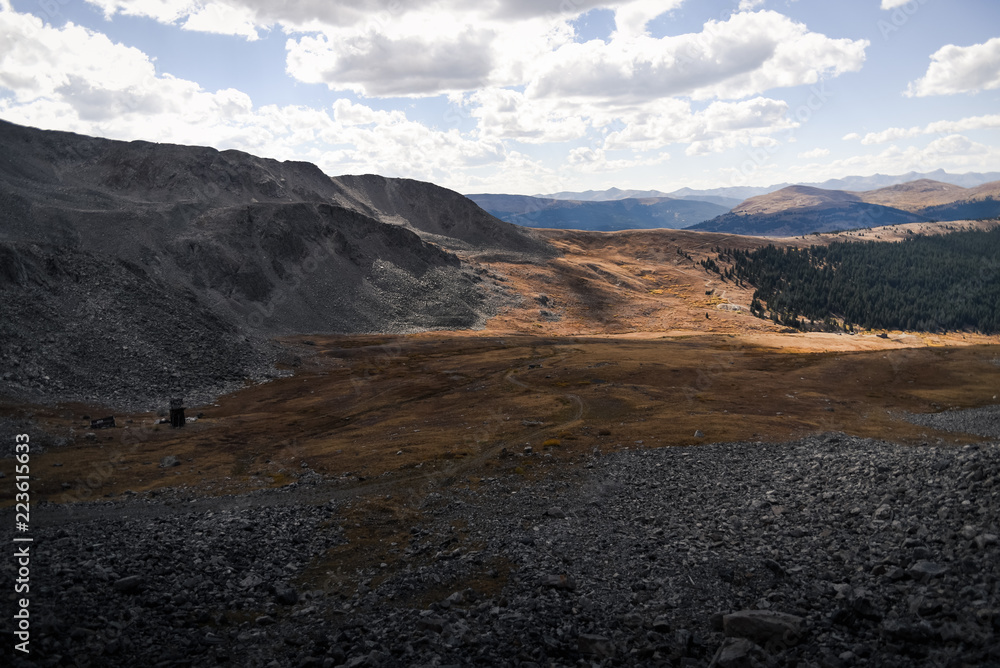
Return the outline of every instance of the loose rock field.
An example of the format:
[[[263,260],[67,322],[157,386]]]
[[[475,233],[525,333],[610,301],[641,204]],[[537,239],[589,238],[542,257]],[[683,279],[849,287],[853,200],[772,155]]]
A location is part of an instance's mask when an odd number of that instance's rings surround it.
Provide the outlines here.
[[[716,666],[979,666],[1000,664],[1000,445],[912,447],[832,433],[788,443],[745,442],[621,452],[591,458],[579,468],[558,467],[535,483],[513,474],[419,491],[409,501],[416,510],[396,545],[376,546],[346,569],[335,558],[365,531],[350,497],[314,503],[324,484],[305,481],[282,491],[193,503],[136,498],[72,516],[61,510],[38,528],[32,567],[33,651],[28,665],[261,666],[613,665]]]

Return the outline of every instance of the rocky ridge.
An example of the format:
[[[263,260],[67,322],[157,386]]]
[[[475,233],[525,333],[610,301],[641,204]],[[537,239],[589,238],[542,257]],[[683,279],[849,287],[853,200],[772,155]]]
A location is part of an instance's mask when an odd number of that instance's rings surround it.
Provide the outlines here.
[[[0,393],[14,402],[86,400],[119,408],[161,408],[171,392],[197,400],[267,374],[276,353],[267,340],[274,335],[309,333],[392,333],[481,327],[510,297],[506,288],[477,271],[475,256],[486,253],[536,263],[554,252],[530,232],[495,219],[466,198],[432,184],[370,176],[330,178],[310,163],[268,160],[237,151],[141,142],[123,142],[23,127],[0,121],[0,339]]]

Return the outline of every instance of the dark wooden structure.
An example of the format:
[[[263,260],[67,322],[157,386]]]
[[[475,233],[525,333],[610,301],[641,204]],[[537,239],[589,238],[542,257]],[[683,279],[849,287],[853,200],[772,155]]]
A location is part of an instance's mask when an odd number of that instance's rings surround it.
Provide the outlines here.
[[[170,421],[171,427],[176,428],[184,427],[186,421],[185,418],[184,398],[171,398],[170,403]]]
[[[101,418],[99,419],[91,420],[91,429],[97,429],[112,428],[116,427],[115,419],[114,415],[109,417]]]

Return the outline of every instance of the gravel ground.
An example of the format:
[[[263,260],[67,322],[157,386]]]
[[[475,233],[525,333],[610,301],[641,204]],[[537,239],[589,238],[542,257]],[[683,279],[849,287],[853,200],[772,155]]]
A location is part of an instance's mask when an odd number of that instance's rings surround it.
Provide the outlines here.
[[[995,439],[1000,438],[1000,404],[972,409],[964,409],[950,410],[937,413],[919,414],[910,414],[906,416],[908,420],[916,424],[945,431],[962,432]]]
[[[615,452],[529,484],[516,472],[485,480],[475,489],[461,483],[416,497],[422,516],[400,529],[410,537],[347,573],[326,564],[334,588],[303,576],[310,561],[346,541],[350,500],[340,498],[318,505],[305,502],[316,495],[315,473],[291,489],[205,505],[155,499],[119,499],[101,518],[89,513],[33,525],[31,662],[17,657],[17,665],[142,666],[467,666],[661,665],[678,666],[1000,666],[1000,481],[1000,444],[912,447],[829,434],[785,444],[744,443]],[[3,587],[11,592],[12,565],[4,562]]]

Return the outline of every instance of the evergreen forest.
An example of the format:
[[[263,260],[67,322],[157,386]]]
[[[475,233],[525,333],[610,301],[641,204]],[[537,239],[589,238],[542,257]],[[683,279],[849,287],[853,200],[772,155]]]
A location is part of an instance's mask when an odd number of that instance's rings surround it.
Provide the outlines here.
[[[706,269],[738,283],[747,283],[756,288],[751,308],[754,315],[797,328],[850,329],[855,327],[920,331],[977,331],[983,333],[1000,333],[1000,227],[985,231],[965,231],[933,236],[917,235],[899,242],[836,242],[804,248],[778,248],[772,245],[750,251],[718,248],[718,257],[701,262]]]

